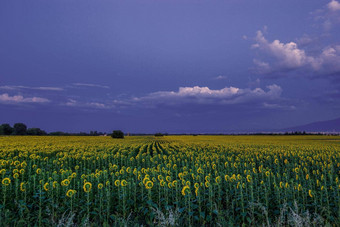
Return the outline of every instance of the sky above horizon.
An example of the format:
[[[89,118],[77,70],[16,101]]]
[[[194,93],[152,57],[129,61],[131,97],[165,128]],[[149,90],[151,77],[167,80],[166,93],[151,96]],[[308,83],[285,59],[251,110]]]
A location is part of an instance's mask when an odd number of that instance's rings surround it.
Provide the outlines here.
[[[5,0],[0,2],[0,123],[24,122],[29,127],[37,127],[50,131],[65,131],[74,132],[95,130],[109,132],[118,128],[125,132],[146,133],[162,132],[177,133],[201,133],[246,132],[281,129],[316,121],[329,120],[340,117],[340,1],[246,0],[123,0],[38,0],[34,1],[22,0],[15,1]]]

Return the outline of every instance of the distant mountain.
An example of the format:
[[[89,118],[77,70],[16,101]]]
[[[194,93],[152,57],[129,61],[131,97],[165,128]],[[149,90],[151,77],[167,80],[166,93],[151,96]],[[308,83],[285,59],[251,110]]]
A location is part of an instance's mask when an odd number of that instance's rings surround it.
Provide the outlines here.
[[[298,126],[282,129],[282,131],[289,131],[287,132],[293,131],[297,131],[316,132],[340,132],[340,118],[336,118],[338,119],[324,121],[320,121]]]

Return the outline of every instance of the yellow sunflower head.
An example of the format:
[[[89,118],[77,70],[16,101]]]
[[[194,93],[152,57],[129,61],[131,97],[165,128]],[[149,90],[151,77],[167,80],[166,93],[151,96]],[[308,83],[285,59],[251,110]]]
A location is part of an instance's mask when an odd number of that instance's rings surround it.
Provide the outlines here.
[[[128,182],[126,180],[122,180],[121,182],[121,186],[123,186],[123,187],[127,186]]]
[[[70,197],[71,198],[76,194],[76,190],[69,189],[66,194],[66,196]]]
[[[151,189],[153,186],[153,182],[151,181],[147,181],[145,185],[146,189]]]
[[[89,182],[85,182],[83,186],[84,191],[87,193],[89,193],[90,192],[92,188],[92,184]]]
[[[10,178],[4,178],[2,181],[2,185],[6,186],[10,185],[11,181]]]

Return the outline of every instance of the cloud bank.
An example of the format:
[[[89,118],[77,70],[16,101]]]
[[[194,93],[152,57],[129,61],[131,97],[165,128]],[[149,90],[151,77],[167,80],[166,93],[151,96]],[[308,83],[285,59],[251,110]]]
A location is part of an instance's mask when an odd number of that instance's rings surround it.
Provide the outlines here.
[[[340,11],[340,3],[338,1],[334,0],[333,0],[327,4],[328,9],[332,11]]]
[[[260,59],[254,59],[254,64],[256,65],[258,72],[263,73],[271,73],[280,71],[295,70],[305,70],[310,72],[314,74],[325,74],[332,75],[340,72],[340,45],[336,45],[328,46],[322,49],[320,54],[316,56],[309,55],[306,51],[298,47],[298,43],[292,42],[284,43],[279,40],[275,40],[271,42],[266,39],[261,31],[257,31],[257,34],[255,38],[256,43],[252,45],[252,48],[257,49],[263,52],[266,56],[271,58],[270,62],[266,62]]]
[[[332,78],[339,77],[340,73],[340,46],[339,39],[332,39],[331,36],[337,37],[339,34],[335,31],[336,26],[340,24],[340,1],[332,0],[322,8],[310,13],[315,21],[312,24],[314,29],[318,29],[318,36],[310,36],[305,34],[300,38],[295,38],[296,42],[293,41],[283,42],[278,39],[270,41],[263,35],[267,30],[266,25],[263,30],[264,31],[258,30],[254,39],[255,43],[251,47],[256,50],[258,50],[259,56],[252,60],[253,62],[257,73],[264,74],[270,74],[283,73],[287,74],[288,72],[301,74],[304,75],[330,77]],[[319,46],[323,42],[323,46]]]
[[[17,85],[17,86],[10,85],[6,85],[4,86],[0,86],[0,89],[3,90],[12,90],[29,89],[33,90],[50,91],[62,91],[65,89],[58,87],[37,87],[21,86]]]
[[[96,84],[84,83],[73,83],[72,85],[80,87],[89,87],[98,88],[102,88],[109,89],[110,87],[108,86]]]
[[[6,93],[0,95],[0,102],[5,103],[46,103],[51,101],[45,98],[37,97],[24,97],[21,95],[17,95],[11,96]]]
[[[222,89],[216,90],[205,87],[196,86],[192,87],[181,87],[176,91],[160,91],[148,94],[147,96],[132,99],[136,102],[154,104],[174,105],[178,105],[190,103],[199,104],[210,104],[225,105],[240,104],[252,102],[261,102],[274,100],[279,99],[282,92],[281,87],[275,84],[267,86],[267,91],[260,88],[250,89],[243,89],[235,87],[226,87]]]
[[[76,100],[72,99],[69,99],[64,105],[71,107],[82,107],[94,109],[103,109],[110,108],[110,107],[102,103],[94,102],[80,102]]]

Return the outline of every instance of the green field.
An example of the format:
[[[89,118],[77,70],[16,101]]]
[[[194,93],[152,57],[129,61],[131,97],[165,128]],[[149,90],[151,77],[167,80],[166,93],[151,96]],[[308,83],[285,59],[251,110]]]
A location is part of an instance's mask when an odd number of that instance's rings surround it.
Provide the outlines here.
[[[284,226],[313,225],[317,226],[330,224],[336,226],[340,225],[340,136],[168,136],[160,137],[146,136],[142,137],[132,136],[114,140],[110,137],[100,137],[4,136],[0,138],[0,222],[2,226],[40,226],[53,225],[104,226],[177,225],[236,226],[247,225]]]

